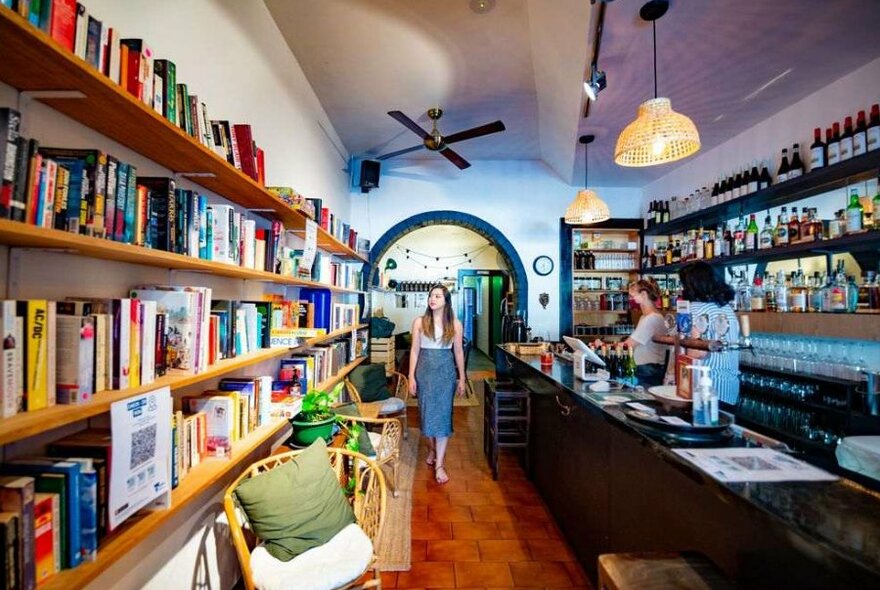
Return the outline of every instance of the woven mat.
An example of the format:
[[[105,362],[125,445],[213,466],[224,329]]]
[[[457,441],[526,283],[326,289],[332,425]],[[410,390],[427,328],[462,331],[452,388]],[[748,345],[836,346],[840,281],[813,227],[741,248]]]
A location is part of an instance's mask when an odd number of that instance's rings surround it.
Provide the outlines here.
[[[456,396],[453,399],[453,403],[454,407],[475,407],[480,405],[479,397],[477,396],[476,388],[482,388],[483,384],[482,380],[474,381],[468,378],[467,388],[464,396],[460,397]],[[407,401],[407,406],[418,407],[418,399],[410,396]]]
[[[381,571],[408,571],[411,565],[411,521],[413,485],[420,435],[420,431],[415,428],[408,428],[408,437],[401,442],[401,458],[398,476],[399,495],[395,498],[389,491],[387,498],[386,512],[383,533],[378,545],[379,565]]]

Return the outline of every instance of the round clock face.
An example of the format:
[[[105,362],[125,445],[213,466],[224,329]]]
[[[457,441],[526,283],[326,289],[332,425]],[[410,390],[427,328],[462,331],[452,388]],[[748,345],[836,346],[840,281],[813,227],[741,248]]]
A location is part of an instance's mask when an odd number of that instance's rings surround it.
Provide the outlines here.
[[[537,274],[541,276],[545,276],[549,274],[553,271],[554,265],[553,261],[550,257],[546,256],[538,256],[534,261],[533,266],[534,270]]]

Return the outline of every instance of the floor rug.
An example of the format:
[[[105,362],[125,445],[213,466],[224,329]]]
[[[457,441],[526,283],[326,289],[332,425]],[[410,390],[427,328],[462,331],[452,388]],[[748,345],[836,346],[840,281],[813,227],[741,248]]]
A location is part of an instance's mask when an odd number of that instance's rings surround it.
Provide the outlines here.
[[[379,565],[381,571],[408,571],[411,565],[411,521],[413,484],[420,437],[420,431],[415,428],[408,428],[408,436],[401,442],[401,458],[398,475],[399,496],[394,497],[389,487],[383,533],[378,545]],[[386,469],[386,475],[391,475]]]

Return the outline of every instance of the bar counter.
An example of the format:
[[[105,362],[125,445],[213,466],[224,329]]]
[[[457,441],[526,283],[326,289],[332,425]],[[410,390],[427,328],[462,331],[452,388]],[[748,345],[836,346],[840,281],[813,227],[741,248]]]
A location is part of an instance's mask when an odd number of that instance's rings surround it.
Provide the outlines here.
[[[644,433],[628,421],[618,405],[600,406],[583,395],[586,385],[574,378],[572,364],[557,357],[551,367],[542,368],[538,356],[519,356],[500,346],[496,357],[498,374],[513,376],[531,391],[532,413],[529,449],[529,474],[587,572],[595,579],[598,554],[634,551],[700,551],[745,588],[880,588],[880,495],[849,481],[726,484],[717,481],[673,453],[667,443]],[[723,446],[746,446],[737,439]]]

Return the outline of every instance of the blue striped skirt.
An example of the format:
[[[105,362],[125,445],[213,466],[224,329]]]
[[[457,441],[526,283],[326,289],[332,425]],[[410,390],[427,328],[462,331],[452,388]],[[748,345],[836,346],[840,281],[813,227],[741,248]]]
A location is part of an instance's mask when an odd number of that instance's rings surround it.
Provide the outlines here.
[[[422,434],[429,437],[449,437],[453,432],[452,418],[453,406],[453,399],[456,387],[457,373],[452,349],[420,349],[415,372],[419,405]]]

